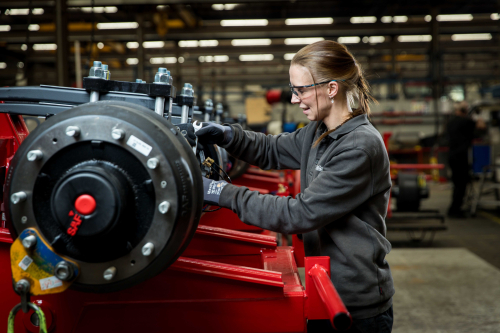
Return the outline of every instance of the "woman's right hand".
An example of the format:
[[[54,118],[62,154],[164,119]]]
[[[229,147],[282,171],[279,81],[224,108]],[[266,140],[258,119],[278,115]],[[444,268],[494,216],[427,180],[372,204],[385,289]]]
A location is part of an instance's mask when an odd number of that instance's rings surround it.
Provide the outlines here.
[[[207,122],[201,122],[201,129],[196,129],[198,125],[194,123],[195,133],[198,138],[202,143],[222,145],[228,144],[233,138],[233,129],[229,126],[223,126],[215,123]]]

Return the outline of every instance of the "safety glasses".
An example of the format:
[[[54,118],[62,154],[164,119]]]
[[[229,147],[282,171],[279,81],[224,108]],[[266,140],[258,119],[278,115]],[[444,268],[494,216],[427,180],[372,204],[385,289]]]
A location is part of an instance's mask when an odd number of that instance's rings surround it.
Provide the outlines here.
[[[291,91],[293,94],[300,98],[300,97],[304,92],[303,90],[306,88],[312,87],[327,83],[336,81],[338,80],[329,80],[327,81],[326,81],[314,84],[302,86],[292,86],[292,84],[290,82],[289,84]]]

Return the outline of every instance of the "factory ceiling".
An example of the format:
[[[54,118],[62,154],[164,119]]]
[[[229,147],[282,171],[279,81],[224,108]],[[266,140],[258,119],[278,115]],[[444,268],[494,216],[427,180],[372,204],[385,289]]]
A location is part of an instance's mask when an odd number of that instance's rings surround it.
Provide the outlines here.
[[[258,83],[271,85],[287,83],[289,62],[294,53],[308,43],[323,39],[336,40],[347,45],[374,80],[430,79],[439,74],[444,80],[469,79],[494,80],[500,78],[500,1],[460,1],[454,0],[420,1],[317,1],[298,0],[236,1],[225,3],[202,0],[193,1],[121,0],[47,0],[13,1],[5,0],[0,2],[0,85],[13,85],[21,70],[25,72],[29,84],[48,83],[74,85],[76,72],[75,61],[79,60],[86,73],[92,60],[99,60],[108,63],[115,78],[130,80],[137,77],[151,78],[158,66],[166,66],[178,77],[194,81],[216,76],[218,82]]]

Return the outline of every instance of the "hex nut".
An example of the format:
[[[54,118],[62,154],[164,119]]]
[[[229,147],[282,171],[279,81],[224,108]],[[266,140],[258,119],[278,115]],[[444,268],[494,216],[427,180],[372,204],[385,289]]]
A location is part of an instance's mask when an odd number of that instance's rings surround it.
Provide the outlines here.
[[[116,268],[112,266],[105,270],[103,274],[104,279],[109,281],[113,279],[115,277],[116,273]]]
[[[155,248],[153,243],[149,242],[142,247],[142,252],[143,256],[149,256],[154,252],[154,248]]]
[[[120,140],[124,138],[125,136],[125,132],[121,129],[113,129],[111,134],[113,139],[118,140]]]
[[[27,157],[28,161],[32,161],[41,160],[43,157],[43,152],[39,150],[32,150],[27,153]]]
[[[65,134],[68,136],[73,137],[77,137],[79,136],[81,131],[79,127],[77,126],[68,126],[65,131]]]
[[[22,240],[22,245],[23,243],[24,248],[29,250],[36,246],[37,240],[36,236],[32,235],[29,235]]]
[[[68,281],[72,279],[74,273],[73,266],[67,262],[66,261],[62,261],[58,263],[57,263],[54,269],[54,275],[60,280],[64,281]]]
[[[147,161],[147,165],[149,169],[155,169],[157,168],[159,164],[159,160],[156,158],[151,158]]]
[[[12,203],[15,204],[17,204],[26,200],[27,199],[27,195],[26,193],[21,191],[22,192],[19,192],[12,194],[10,198]]]
[[[158,207],[160,213],[162,214],[166,214],[168,211],[170,207],[170,203],[168,201],[164,201],[160,203]]]

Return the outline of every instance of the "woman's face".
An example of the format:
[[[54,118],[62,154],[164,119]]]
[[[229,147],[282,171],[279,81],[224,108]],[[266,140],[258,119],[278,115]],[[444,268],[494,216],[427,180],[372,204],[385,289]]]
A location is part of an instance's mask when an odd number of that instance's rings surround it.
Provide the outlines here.
[[[292,95],[291,104],[299,104],[299,106],[308,119],[312,121],[316,121],[323,120],[327,113],[329,106],[327,102],[329,99],[327,95],[327,85],[319,85],[315,87],[299,88],[293,88],[295,93]],[[314,84],[312,76],[309,70],[305,67],[298,65],[291,65],[289,72],[291,86],[305,86]],[[316,90],[317,92],[317,99],[316,96]]]

